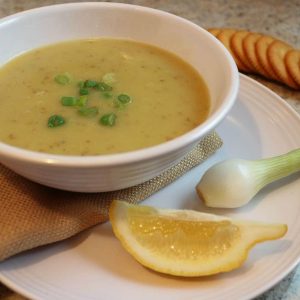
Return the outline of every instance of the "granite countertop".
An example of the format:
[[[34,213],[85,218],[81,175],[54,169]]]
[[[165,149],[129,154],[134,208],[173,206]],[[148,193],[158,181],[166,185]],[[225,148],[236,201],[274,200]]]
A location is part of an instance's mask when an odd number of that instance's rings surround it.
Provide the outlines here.
[[[300,4],[300,0],[291,0],[287,1],[281,0],[216,0],[212,1],[208,0],[143,0],[121,1],[115,1],[146,6],[163,10],[183,17],[205,28],[214,27],[225,27],[243,29],[267,34],[275,36],[287,42],[296,48],[300,48],[300,24],[299,20]],[[273,288],[257,298],[255,300],[289,300],[300,299],[300,267],[298,267],[289,274],[289,275]],[[0,18],[24,10],[47,5],[70,2],[82,2],[84,1],[68,0],[63,1],[59,0],[0,0]],[[268,81],[258,76],[250,76],[268,87],[279,95],[300,114],[300,91],[294,91],[280,84]],[[25,298],[13,292],[0,283],[0,299],[9,300],[24,300]]]

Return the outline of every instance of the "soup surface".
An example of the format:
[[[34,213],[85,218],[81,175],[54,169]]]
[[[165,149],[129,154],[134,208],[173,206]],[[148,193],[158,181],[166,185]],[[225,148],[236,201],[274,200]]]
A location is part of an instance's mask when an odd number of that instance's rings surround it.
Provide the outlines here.
[[[129,151],[152,146],[179,136],[197,126],[207,118],[210,102],[208,90],[200,75],[188,64],[176,56],[162,49],[135,41],[116,39],[90,39],[64,42],[33,50],[14,58],[0,69],[0,89],[1,101],[0,120],[0,141],[26,149],[56,154],[77,155],[91,155],[106,154]]]

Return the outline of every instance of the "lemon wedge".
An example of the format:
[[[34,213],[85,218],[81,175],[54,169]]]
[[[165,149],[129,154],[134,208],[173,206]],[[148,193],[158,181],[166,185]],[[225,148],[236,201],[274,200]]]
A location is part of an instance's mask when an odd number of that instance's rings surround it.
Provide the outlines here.
[[[125,202],[114,200],[110,207],[109,215],[114,233],[126,250],[138,261],[143,265],[158,272],[186,277],[210,275],[235,269],[241,266],[246,259],[249,251],[256,243],[277,239],[285,235],[287,231],[287,225],[281,224],[271,224],[248,221],[236,221],[232,219],[220,216],[188,210],[157,209],[153,207],[129,204]]]

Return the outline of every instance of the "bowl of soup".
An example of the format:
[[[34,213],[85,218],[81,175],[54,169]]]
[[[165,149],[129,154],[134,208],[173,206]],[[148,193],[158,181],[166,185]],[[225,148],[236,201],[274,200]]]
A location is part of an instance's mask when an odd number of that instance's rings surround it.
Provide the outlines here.
[[[236,99],[239,81],[237,68],[232,58],[222,44],[202,28],[180,17],[150,8],[118,3],[72,3],[39,8],[19,13],[0,20],[0,92],[1,96],[0,125],[0,162],[17,173],[29,179],[47,186],[65,190],[81,192],[100,192],[116,190],[133,186],[151,179],[178,162],[206,135],[214,129],[226,116]]]

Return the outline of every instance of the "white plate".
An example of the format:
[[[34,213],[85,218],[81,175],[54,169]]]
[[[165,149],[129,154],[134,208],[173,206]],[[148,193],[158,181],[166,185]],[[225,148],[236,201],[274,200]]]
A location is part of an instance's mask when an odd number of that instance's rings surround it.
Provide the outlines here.
[[[300,146],[300,118],[283,100],[266,88],[241,74],[241,83],[238,101],[225,121],[219,126],[218,131],[224,141],[224,146],[212,157],[203,164],[197,167],[171,185],[154,195],[143,203],[165,207],[199,209],[229,216],[263,221],[288,223],[289,229],[287,235],[281,240],[264,243],[257,246],[252,250],[245,264],[239,269],[229,273],[204,278],[184,279],[161,275],[144,268],[123,250],[113,234],[109,223],[96,227],[68,240],[34,250],[10,259],[0,264],[0,280],[14,290],[30,298],[47,300],[48,299],[74,300],[105,299],[115,300],[124,299],[137,300],[144,299],[173,299],[250,299],[265,291],[287,275],[298,263],[300,255],[300,221],[298,217],[300,209],[300,177],[295,175],[271,185],[259,193],[248,206],[235,210],[210,210],[203,207],[196,195],[194,187],[205,170],[215,162],[231,157],[253,159],[282,154]]]

